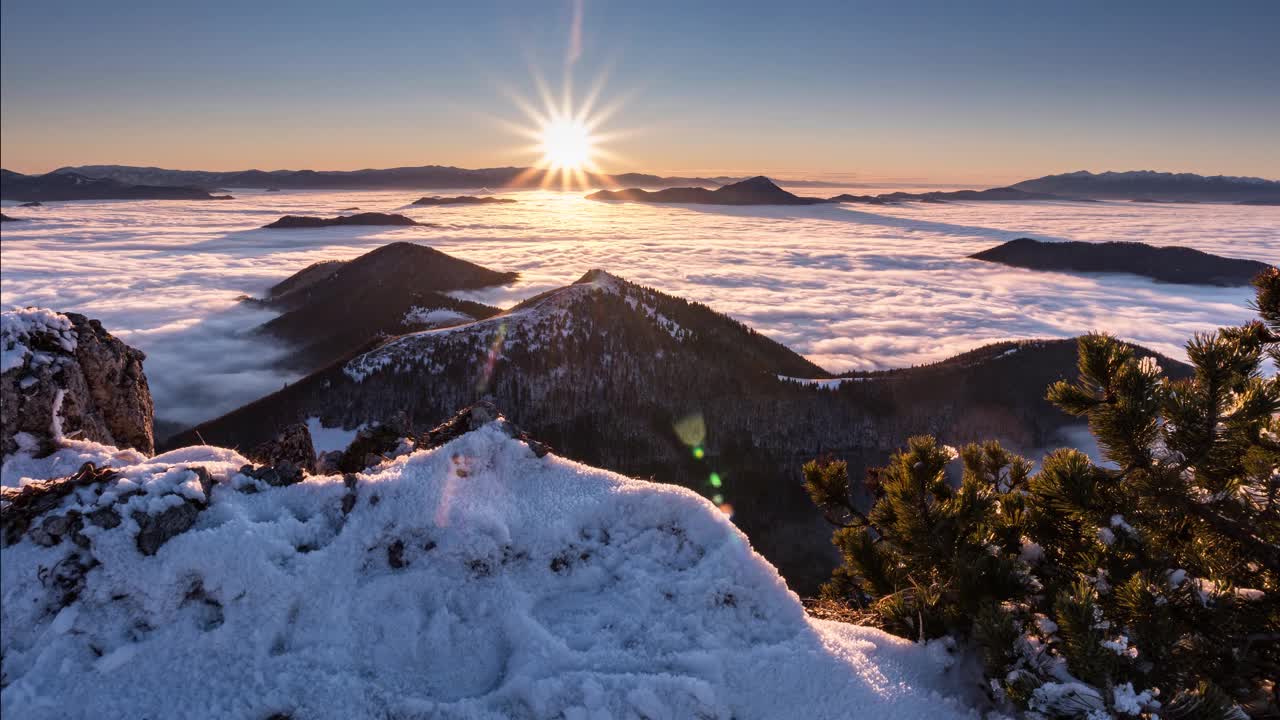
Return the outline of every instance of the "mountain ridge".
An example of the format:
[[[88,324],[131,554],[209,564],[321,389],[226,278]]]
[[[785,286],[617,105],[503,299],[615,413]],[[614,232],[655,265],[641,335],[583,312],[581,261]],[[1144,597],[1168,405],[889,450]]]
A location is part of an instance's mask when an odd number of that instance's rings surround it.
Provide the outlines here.
[[[324,171],[312,170],[282,170],[266,171],[254,169],[235,171],[171,170],[163,168],[115,165],[85,165],[59,168],[52,173],[76,173],[137,184],[196,185],[212,187],[296,189],[378,189],[397,190],[499,187],[534,189],[550,185],[550,172],[534,168],[513,166],[471,169],[452,166],[433,165]],[[722,184],[713,178],[667,177],[643,173],[623,173],[612,175],[591,173],[586,176],[589,184],[664,187],[674,184]]]
[[[1248,201],[1280,199],[1280,181],[1251,177],[1217,175],[1208,176],[1191,173],[1175,173],[1151,171],[1109,171],[1098,173],[1081,170],[1022,181],[1011,185],[1015,189],[1061,195],[1116,200],[1150,199],[1170,201]]]
[[[432,427],[458,407],[489,399],[520,425],[567,457],[635,476],[658,476],[733,504],[737,520],[765,555],[799,588],[813,590],[831,571],[829,530],[814,514],[796,478],[801,463],[826,452],[858,465],[877,465],[909,435],[932,433],[953,444],[998,437],[1021,449],[1043,447],[1074,422],[1042,399],[1049,383],[1075,375],[1075,342],[1049,341],[959,364],[842,381],[782,345],[705,306],[638,285],[596,269],[574,283],[542,293],[488,319],[409,334],[362,348],[281,390],[164,441],[165,448],[208,442],[250,448],[288,425],[316,418],[326,427],[351,428],[401,417],[413,427]],[[1164,357],[1166,368],[1182,365]]]
[[[42,175],[26,175],[7,170],[0,170],[0,199],[34,202],[50,201],[99,200],[225,200],[234,199],[229,195],[215,196],[203,188],[189,185],[171,186],[132,184],[109,178],[93,178],[74,172],[53,172]]]
[[[519,278],[518,273],[495,271],[425,246],[407,242],[394,242],[345,261],[331,261],[310,265],[270,288],[265,298],[256,302],[283,313],[258,327],[257,331],[283,340],[294,348],[288,359],[289,366],[313,371],[358,347],[363,346],[381,336],[393,336],[451,321],[455,323],[489,317],[502,311],[497,308],[450,297],[444,293],[508,284]]]

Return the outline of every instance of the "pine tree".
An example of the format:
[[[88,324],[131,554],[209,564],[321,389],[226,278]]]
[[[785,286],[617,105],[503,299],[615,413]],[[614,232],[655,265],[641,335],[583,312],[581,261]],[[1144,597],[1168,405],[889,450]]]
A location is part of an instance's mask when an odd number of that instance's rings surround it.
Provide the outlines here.
[[[1036,717],[1234,718],[1272,716],[1280,711],[1280,381],[1264,363],[1280,363],[1280,270],[1273,269],[1255,279],[1258,322],[1193,337],[1186,347],[1195,375],[1188,380],[1168,380],[1157,363],[1108,335],[1092,334],[1078,340],[1078,380],[1058,382],[1048,389],[1048,399],[1066,412],[1085,418],[1101,450],[1101,464],[1076,450],[1057,450],[1044,458],[1039,469],[993,442],[952,450],[928,437],[915,437],[884,466],[867,473],[875,504],[863,514],[851,500],[847,464],[828,459],[804,465],[805,488],[830,522],[840,527],[832,538],[845,560],[822,590],[824,597],[871,609],[885,630],[920,641],[949,635],[980,654],[997,704]],[[963,466],[958,486],[948,479],[948,465],[957,457]]]

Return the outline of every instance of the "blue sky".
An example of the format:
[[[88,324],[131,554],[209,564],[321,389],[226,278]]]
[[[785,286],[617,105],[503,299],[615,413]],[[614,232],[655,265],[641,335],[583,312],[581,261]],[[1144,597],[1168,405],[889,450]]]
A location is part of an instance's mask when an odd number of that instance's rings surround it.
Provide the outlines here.
[[[885,2],[652,2],[584,0],[580,53],[569,63],[574,2],[406,2],[6,2],[1,19],[3,166],[33,172],[67,164],[120,163],[213,169],[305,167],[334,169],[439,163],[466,166],[523,165],[537,159],[502,121],[529,125],[507,92],[534,98],[537,72],[559,93],[568,70],[579,96],[603,75],[602,100],[620,107],[601,127],[610,133],[605,169],[665,172],[765,172],[785,176],[843,175],[868,179],[998,181],[1078,169],[1156,169],[1280,177],[1280,2]]]

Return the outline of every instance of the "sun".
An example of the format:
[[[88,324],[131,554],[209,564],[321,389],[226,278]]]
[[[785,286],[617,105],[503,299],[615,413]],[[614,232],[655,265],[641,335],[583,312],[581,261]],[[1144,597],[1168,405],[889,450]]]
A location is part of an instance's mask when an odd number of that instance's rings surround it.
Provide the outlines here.
[[[541,164],[550,169],[564,171],[579,171],[593,166],[592,155],[594,139],[590,130],[584,122],[570,118],[555,118],[545,123],[540,130],[540,144],[538,149],[542,154]]]
[[[536,185],[541,188],[578,189],[596,187],[608,182],[609,177],[601,166],[602,162],[612,164],[625,161],[608,147],[624,133],[616,129],[605,129],[605,124],[622,107],[623,99],[598,105],[607,74],[602,72],[582,98],[575,101],[571,77],[566,76],[560,96],[556,97],[541,75],[535,69],[533,77],[538,93],[534,102],[509,87],[500,87],[526,118],[523,123],[497,118],[498,124],[513,134],[526,138],[533,142],[518,148],[519,153],[532,155],[530,166],[511,182],[516,186]]]

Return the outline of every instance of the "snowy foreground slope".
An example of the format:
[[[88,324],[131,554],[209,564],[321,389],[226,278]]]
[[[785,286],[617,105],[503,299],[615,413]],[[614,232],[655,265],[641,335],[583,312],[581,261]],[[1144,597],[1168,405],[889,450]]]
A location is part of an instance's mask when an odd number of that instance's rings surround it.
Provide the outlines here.
[[[714,507],[687,490],[630,479],[533,451],[491,423],[434,450],[408,454],[359,475],[318,477],[276,488],[238,473],[246,459],[224,448],[192,447],[151,458],[82,441],[44,460],[10,458],[4,481],[67,475],[88,460],[117,470],[111,479],[83,485],[3,549],[3,713],[6,717],[461,718],[946,718],[969,714],[951,695],[961,683],[948,675],[946,653],[865,628],[809,619],[777,574]],[[177,507],[196,509],[195,524],[142,554],[138,532]],[[81,512],[79,533],[49,522],[74,508]]]

